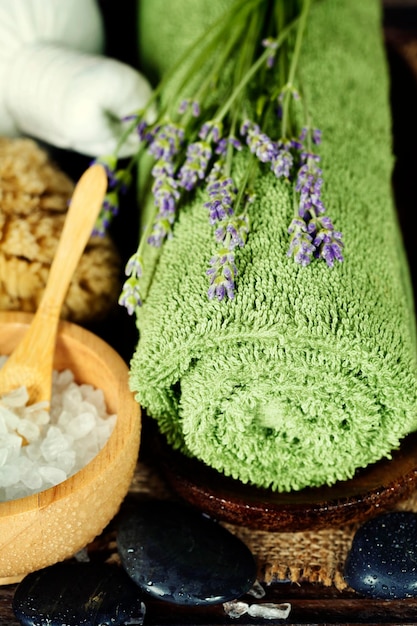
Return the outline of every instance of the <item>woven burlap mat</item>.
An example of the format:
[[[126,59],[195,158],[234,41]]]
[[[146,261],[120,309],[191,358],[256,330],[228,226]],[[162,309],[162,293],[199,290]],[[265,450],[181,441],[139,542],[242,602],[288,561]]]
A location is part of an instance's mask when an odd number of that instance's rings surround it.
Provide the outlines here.
[[[343,574],[344,564],[354,535],[360,524],[355,524],[334,528],[297,532],[272,532],[260,531],[229,524],[223,524],[249,547],[258,564],[258,580],[267,585],[277,581],[289,580],[294,583],[317,583],[328,587],[332,586],[341,591],[347,587]],[[176,497],[155,469],[148,464],[139,461],[131,487],[130,492],[157,498],[172,498]],[[412,497],[398,504],[396,508],[402,510],[409,510],[417,512],[417,492],[414,492]]]

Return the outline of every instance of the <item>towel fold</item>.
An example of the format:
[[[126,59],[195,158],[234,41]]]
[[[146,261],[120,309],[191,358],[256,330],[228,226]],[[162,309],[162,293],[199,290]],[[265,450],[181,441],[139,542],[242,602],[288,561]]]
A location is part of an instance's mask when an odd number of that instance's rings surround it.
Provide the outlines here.
[[[393,165],[387,70],[381,34],[379,1],[375,0],[322,0],[313,3],[303,44],[300,67],[314,123],[324,133],[320,153],[324,180],[322,197],[337,229],[344,232],[344,261],[329,269],[322,260],[303,268],[288,257],[288,231],[293,209],[289,187],[269,172],[257,177],[254,201],[250,209],[251,230],[246,245],[236,256],[238,271],[234,301],[208,301],[206,269],[215,249],[212,231],[203,204],[208,198],[200,191],[181,211],[172,238],[165,243],[144,303],[137,316],[140,339],[131,364],[131,385],[137,397],[173,446],[236,479],[283,492],[327,484],[352,477],[357,469],[387,456],[397,447],[404,436],[417,428],[417,380],[415,318],[407,263],[392,198],[391,177]],[[161,22],[181,21],[175,1],[161,13]],[[183,11],[204,12],[204,1],[182,1]],[[237,180],[247,158],[243,152],[235,158],[234,175]],[[158,11],[159,1],[143,0],[144,15]],[[162,34],[153,30],[155,41]]]

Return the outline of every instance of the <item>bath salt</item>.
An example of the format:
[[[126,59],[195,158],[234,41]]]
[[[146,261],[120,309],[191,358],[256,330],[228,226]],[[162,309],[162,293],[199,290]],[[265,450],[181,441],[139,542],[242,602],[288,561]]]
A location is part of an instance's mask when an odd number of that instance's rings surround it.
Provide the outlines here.
[[[20,498],[42,491],[60,483],[80,470],[96,456],[108,440],[114,427],[117,417],[108,413],[103,391],[87,384],[77,384],[72,373],[69,369],[53,373],[51,404],[48,412],[46,403],[27,405],[28,395],[26,388],[22,387],[0,397],[0,502]],[[8,357],[0,356],[0,369]],[[25,439],[28,445],[22,444]]]

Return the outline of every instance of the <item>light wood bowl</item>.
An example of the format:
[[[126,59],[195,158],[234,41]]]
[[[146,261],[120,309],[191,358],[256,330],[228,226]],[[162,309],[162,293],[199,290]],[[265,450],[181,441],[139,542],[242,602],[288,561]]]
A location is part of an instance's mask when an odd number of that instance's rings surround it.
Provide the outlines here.
[[[141,429],[140,409],[128,387],[128,367],[120,356],[100,338],[78,326],[68,322],[61,322],[58,333],[54,367],[57,371],[69,368],[73,372],[78,383],[88,383],[103,390],[108,411],[118,416],[114,429],[107,443],[96,457],[79,472],[58,485],[31,496],[0,503],[0,585],[19,581],[28,573],[70,557],[100,534],[117,512],[129,488],[137,461]],[[0,312],[0,354],[7,355],[12,351],[22,337],[32,318],[31,314],[12,312]]]

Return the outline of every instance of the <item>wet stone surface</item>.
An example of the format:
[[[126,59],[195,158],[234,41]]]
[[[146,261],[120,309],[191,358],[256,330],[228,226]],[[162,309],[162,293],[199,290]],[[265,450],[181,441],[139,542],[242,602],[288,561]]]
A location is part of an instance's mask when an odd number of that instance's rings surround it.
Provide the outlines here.
[[[410,512],[393,512],[380,515],[370,520],[360,527],[355,535],[345,566],[345,581],[356,591],[370,597],[382,599],[402,599],[412,597],[417,597],[417,514]]]
[[[144,623],[145,607],[141,597],[140,591],[121,567],[106,564],[63,562],[30,574],[23,579],[16,589],[13,601],[13,609],[16,617],[23,626],[104,626],[126,626],[139,626]]]
[[[123,565],[128,573],[144,592],[156,599],[178,604],[194,606],[221,603],[240,597],[251,588],[256,578],[256,565],[253,557],[247,546],[221,525],[189,507],[167,501],[151,501],[140,505],[121,520],[117,535],[118,550]]]

